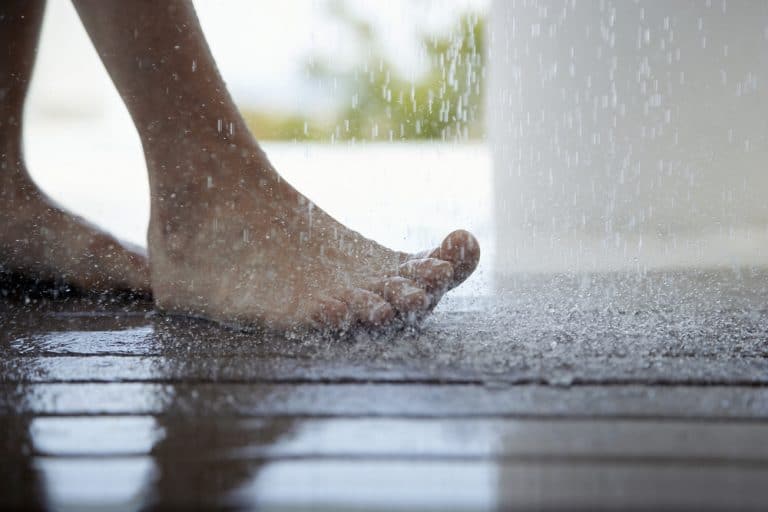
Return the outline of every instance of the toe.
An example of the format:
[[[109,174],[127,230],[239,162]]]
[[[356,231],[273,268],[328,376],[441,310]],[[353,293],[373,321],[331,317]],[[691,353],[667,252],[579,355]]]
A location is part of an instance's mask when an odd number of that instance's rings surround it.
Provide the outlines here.
[[[395,310],[400,313],[404,313],[424,311],[429,308],[430,304],[427,294],[423,289],[418,287],[414,281],[401,277],[389,277],[370,283],[368,289],[377,294],[392,305]]]
[[[454,282],[453,273],[454,272],[453,265],[449,262],[434,258],[422,258],[409,260],[400,265],[398,271],[400,276],[411,280],[423,288],[429,293],[439,293],[448,288]]]
[[[444,240],[441,245],[432,251],[429,255],[431,258],[435,258],[449,262],[453,267],[453,282],[450,287],[455,287],[466,279],[474,271],[478,264],[480,256],[480,247],[475,237],[470,233],[464,230],[458,230],[449,234]]]
[[[317,328],[326,329],[345,329],[349,325],[351,317],[348,305],[337,299],[328,297],[324,297],[317,300],[310,313],[310,317]]]
[[[347,289],[337,294],[337,298],[346,304],[352,320],[357,322],[365,326],[375,327],[384,325],[388,323],[394,318],[395,313],[391,305],[377,294],[370,291],[358,288]]]

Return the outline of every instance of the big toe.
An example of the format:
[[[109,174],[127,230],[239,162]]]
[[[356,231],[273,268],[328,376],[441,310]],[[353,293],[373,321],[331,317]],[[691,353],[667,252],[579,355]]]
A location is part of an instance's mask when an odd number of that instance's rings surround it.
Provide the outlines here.
[[[449,262],[453,267],[453,282],[451,287],[454,287],[461,283],[469,277],[476,268],[479,262],[480,256],[480,247],[478,241],[472,234],[465,230],[456,230],[449,234],[443,241],[440,246],[433,250],[428,257],[435,258]]]

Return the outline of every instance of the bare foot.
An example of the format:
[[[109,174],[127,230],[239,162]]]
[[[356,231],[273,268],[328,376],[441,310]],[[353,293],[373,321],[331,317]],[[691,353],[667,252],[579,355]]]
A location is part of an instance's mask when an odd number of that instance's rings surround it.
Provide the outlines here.
[[[87,291],[128,291],[150,295],[149,271],[146,257],[141,248],[128,246],[82,219],[59,208],[32,183],[20,162],[11,162],[5,158],[0,160],[0,221],[0,269],[7,273],[17,274],[33,280],[66,284]]]
[[[456,231],[447,236],[440,246],[421,255],[410,255],[385,248],[340,224],[281,179],[253,141],[250,153],[242,150],[245,144],[226,144],[219,141],[207,146],[193,144],[177,146],[161,158],[149,159],[150,175],[163,176],[162,170],[171,166],[197,170],[183,186],[172,182],[164,193],[161,179],[154,185],[161,190],[153,195],[149,237],[152,284],[157,307],[167,312],[207,318],[226,323],[260,326],[279,330],[313,328],[343,329],[356,325],[371,327],[387,325],[397,319],[415,320],[433,308],[444,293],[466,279],[478,264],[480,251],[476,239],[466,231]],[[202,169],[214,169],[210,176]]]
[[[205,41],[191,2],[112,2],[76,0],[75,7],[136,124],[147,161],[151,196],[151,211],[148,237],[152,290],[158,309],[172,313],[203,317],[221,322],[280,329],[315,327],[336,329],[355,324],[380,327],[398,318],[416,318],[434,306],[444,292],[462,281],[476,268],[480,249],[471,234],[456,231],[424,259],[387,249],[338,223],[281,179],[256,144],[228,92]]]

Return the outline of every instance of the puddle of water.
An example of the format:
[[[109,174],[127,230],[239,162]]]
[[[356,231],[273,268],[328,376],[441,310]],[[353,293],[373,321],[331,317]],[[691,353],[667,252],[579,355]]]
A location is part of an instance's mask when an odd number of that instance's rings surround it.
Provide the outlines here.
[[[119,329],[119,325],[115,325],[115,330],[91,331],[68,330],[20,337],[10,343],[10,347],[19,353],[46,351],[62,353],[97,354],[101,353],[116,354],[134,354],[140,351],[146,351],[150,346],[153,339],[154,329],[150,326],[126,329]],[[76,329],[77,325],[69,325]]]

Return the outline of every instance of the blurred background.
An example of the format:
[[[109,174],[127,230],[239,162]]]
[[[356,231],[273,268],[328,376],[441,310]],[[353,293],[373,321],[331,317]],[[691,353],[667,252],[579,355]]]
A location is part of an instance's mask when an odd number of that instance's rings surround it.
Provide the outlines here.
[[[494,1],[489,19],[489,133],[494,165],[499,273],[528,272],[618,273],[732,271],[768,265],[768,175],[765,171],[768,150],[768,3],[748,0],[594,1],[541,0],[530,2],[508,2]]]

